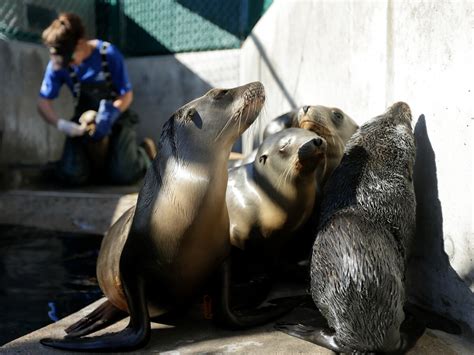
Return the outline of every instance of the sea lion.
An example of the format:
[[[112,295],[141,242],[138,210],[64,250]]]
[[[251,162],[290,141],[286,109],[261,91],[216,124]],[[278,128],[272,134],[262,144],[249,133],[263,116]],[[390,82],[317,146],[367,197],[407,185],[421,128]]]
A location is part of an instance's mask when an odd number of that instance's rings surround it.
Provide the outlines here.
[[[313,250],[311,265],[311,293],[315,304],[328,321],[329,329],[299,324],[278,324],[277,328],[292,335],[325,347],[336,352],[352,353],[372,352],[405,353],[425,329],[414,322],[409,333],[400,328],[405,317],[403,308],[405,301],[404,277],[409,247],[414,235],[415,225],[415,198],[412,177],[415,154],[415,144],[411,124],[411,111],[406,103],[400,102],[393,105],[382,115],[374,118],[363,125],[348,142],[341,162],[326,186],[321,208],[321,218]]]
[[[283,114],[271,120],[265,127],[263,134],[263,141],[269,136],[291,127],[299,127],[297,120],[298,113],[301,109],[296,109]]]
[[[352,118],[339,109],[319,105],[317,106],[304,106],[298,110],[296,117],[297,126],[301,128],[310,130],[324,138],[327,142],[327,162],[326,173],[322,180],[323,185],[326,183],[334,170],[339,164],[344,152],[345,145],[359,127]]]
[[[233,263],[241,266],[232,267],[233,277],[243,282],[257,276],[263,289],[259,290],[252,289],[254,299],[263,300],[270,290],[275,269],[282,247],[294,236],[296,230],[303,225],[312,213],[314,204],[320,193],[320,180],[324,176],[326,164],[326,141],[313,132],[298,128],[290,128],[267,137],[259,147],[254,162],[246,164],[230,170],[226,198],[230,221],[230,232],[231,244],[237,248],[233,250]]]
[[[63,349],[90,351],[119,351],[136,349],[147,343],[150,335],[150,317],[173,309],[187,302],[228,255],[230,250],[229,221],[225,199],[227,183],[227,161],[233,144],[257,117],[263,105],[265,97],[263,85],[257,81],[234,89],[214,89],[179,109],[164,125],[160,140],[160,153],[147,171],[138,199],[136,207],[127,211],[110,230],[103,240],[98,262],[98,277],[100,286],[109,300],[94,313],[92,322],[86,319],[72,327],[77,334],[86,334],[101,328],[101,313],[112,314],[116,310],[127,311],[130,315],[130,324],[121,332],[87,338],[42,339],[41,344]]]
[[[316,106],[303,106],[299,109],[288,112],[270,121],[265,128],[263,135],[264,139],[269,136],[287,128],[294,127],[303,128],[314,132],[326,140],[327,144],[327,163],[326,172],[321,182],[323,186],[339,163],[343,155],[345,144],[358,128],[358,126],[352,118],[338,108],[318,105]],[[256,154],[256,149],[246,157],[240,160],[233,161],[229,164],[233,167],[245,164],[253,160]]]
[[[316,195],[320,190],[319,181],[325,173],[326,165],[326,141],[316,134],[312,132],[298,128],[291,128],[267,137],[258,149],[254,162],[230,170],[226,198],[230,221],[230,232],[231,244],[243,250],[248,249],[250,245],[262,243],[267,244],[279,244],[305,222],[312,211]],[[266,248],[275,248],[267,245]]]

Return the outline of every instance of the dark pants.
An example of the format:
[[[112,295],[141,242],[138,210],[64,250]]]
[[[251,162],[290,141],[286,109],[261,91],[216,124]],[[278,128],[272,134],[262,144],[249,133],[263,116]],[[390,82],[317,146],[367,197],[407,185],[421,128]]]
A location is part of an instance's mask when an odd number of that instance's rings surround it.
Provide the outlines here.
[[[67,137],[62,157],[57,166],[56,174],[60,181],[69,185],[81,185],[90,182],[94,182],[118,184],[130,184],[135,182],[143,176],[151,162],[144,149],[136,144],[136,140],[135,123],[125,117],[121,119],[115,124],[109,137],[109,144],[106,156],[100,170],[93,165],[87,145],[92,143],[88,137]]]

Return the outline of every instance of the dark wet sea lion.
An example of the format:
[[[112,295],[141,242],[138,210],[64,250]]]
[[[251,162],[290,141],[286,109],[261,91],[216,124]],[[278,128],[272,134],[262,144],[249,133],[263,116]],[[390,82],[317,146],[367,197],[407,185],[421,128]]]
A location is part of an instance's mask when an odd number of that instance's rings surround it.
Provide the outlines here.
[[[415,200],[412,176],[415,153],[415,144],[411,124],[411,111],[406,103],[396,103],[388,109],[386,113],[365,123],[350,139],[339,167],[335,170],[326,187],[318,233],[314,244],[311,266],[311,291],[314,302],[328,321],[329,329],[303,325],[279,324],[278,328],[290,334],[323,346],[337,352],[369,352],[402,353],[408,350],[425,329],[414,321],[409,332],[400,329],[405,317],[403,306],[405,302],[404,275],[409,247],[414,235],[415,221]]]
[[[256,82],[229,90],[215,89],[182,107],[165,123],[160,140],[160,153],[148,170],[140,191],[136,208],[128,210],[110,230],[103,242],[98,263],[98,276],[101,288],[109,300],[97,310],[98,316],[89,326],[87,319],[73,326],[71,333],[86,334],[101,328],[101,313],[110,314],[119,309],[130,313],[130,323],[123,331],[97,337],[85,338],[43,339],[42,344],[63,349],[87,351],[119,351],[136,349],[146,344],[150,335],[150,317],[173,309],[187,302],[227,256],[230,249],[229,222],[225,199],[227,183],[227,162],[232,145],[239,136],[255,120],[261,109],[265,98],[263,84]]]

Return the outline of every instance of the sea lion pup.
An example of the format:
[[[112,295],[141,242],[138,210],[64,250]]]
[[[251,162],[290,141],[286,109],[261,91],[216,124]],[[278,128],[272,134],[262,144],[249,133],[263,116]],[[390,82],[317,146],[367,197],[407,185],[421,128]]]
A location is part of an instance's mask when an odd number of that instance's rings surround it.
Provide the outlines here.
[[[325,172],[326,162],[326,141],[313,132],[298,128],[289,128],[266,138],[258,149],[254,162],[230,170],[226,198],[230,221],[230,236],[231,244],[243,252],[233,252],[242,267],[238,267],[238,274],[250,269],[250,273],[259,272],[270,276],[282,247],[306,221],[312,213],[315,201],[320,192],[320,181]]]
[[[150,318],[187,303],[205,281],[228,255],[230,250],[229,221],[225,199],[227,183],[227,162],[232,145],[257,117],[263,105],[265,97],[263,85],[257,81],[234,89],[213,89],[203,96],[183,106],[165,123],[160,140],[160,153],[146,173],[143,186],[140,191],[135,211],[131,209],[113,226],[103,241],[98,262],[98,278],[102,289],[108,299],[104,309],[119,309],[130,313],[130,323],[123,331],[96,337],[86,338],[42,339],[41,344],[63,349],[87,351],[120,351],[136,349],[145,345],[150,338]],[[100,329],[100,318],[95,324],[92,331]]]
[[[404,276],[409,246],[414,235],[415,225],[415,198],[412,177],[415,154],[415,144],[411,124],[411,114],[409,106],[405,103],[399,102],[390,107],[386,113],[367,122],[350,139],[339,167],[334,172],[326,187],[323,199],[319,230],[314,244],[311,265],[311,291],[314,302],[328,321],[329,329],[303,325],[279,324],[277,328],[292,335],[325,347],[334,351],[347,353],[364,352],[404,353],[414,344],[425,328],[416,324],[412,327],[413,335],[399,329],[405,317],[403,309],[405,301]]]

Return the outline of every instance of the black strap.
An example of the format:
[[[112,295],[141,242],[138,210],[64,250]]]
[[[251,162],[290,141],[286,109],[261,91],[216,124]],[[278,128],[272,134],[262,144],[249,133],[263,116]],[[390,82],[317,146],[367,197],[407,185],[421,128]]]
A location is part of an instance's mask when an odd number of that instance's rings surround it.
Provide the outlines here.
[[[114,89],[114,88],[111,75],[109,66],[106,55],[107,54],[107,50],[110,45],[110,43],[105,41],[104,40],[100,49],[102,70],[104,74],[106,82],[111,90],[113,96],[118,96]]]
[[[68,66],[69,74],[70,77],[73,84],[73,88],[72,92],[74,101],[74,106],[78,106],[77,105],[79,101],[80,93],[80,83],[79,81],[76,73],[72,67],[73,66]]]
[[[101,65],[102,71],[104,75],[105,80],[111,91],[112,96],[116,97],[118,96],[114,88],[110,71],[107,59],[107,50],[111,43],[103,41],[102,45],[99,50],[101,57]],[[74,104],[76,107],[79,101],[81,85],[76,73],[72,67],[73,66],[68,66],[69,74],[73,84],[73,88],[72,92],[74,100]]]

